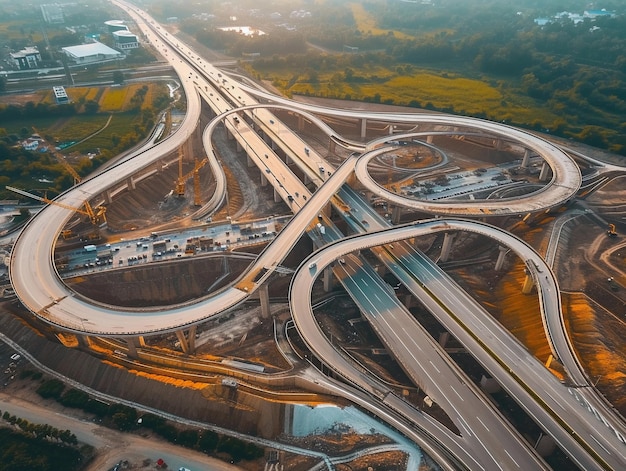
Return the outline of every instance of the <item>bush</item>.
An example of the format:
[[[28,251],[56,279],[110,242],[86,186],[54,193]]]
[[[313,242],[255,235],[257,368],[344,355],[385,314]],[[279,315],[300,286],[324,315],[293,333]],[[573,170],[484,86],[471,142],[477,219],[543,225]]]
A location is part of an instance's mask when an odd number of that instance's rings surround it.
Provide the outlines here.
[[[42,383],[36,391],[42,398],[47,399],[51,398],[59,400],[62,394],[64,389],[64,385],[60,380],[56,379],[51,379]]]

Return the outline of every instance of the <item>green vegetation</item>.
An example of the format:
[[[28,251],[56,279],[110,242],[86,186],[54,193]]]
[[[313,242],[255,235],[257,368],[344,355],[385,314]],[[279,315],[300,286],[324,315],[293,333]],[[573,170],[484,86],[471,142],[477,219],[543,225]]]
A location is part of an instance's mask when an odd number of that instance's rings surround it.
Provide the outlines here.
[[[37,391],[42,397],[54,399],[64,406],[80,409],[93,414],[102,420],[102,424],[121,431],[128,432],[137,431],[143,428],[151,430],[169,442],[208,454],[225,453],[235,462],[246,460],[254,460],[263,456],[264,452],[263,448],[257,446],[238,439],[218,434],[208,430],[190,429],[177,427],[162,417],[149,413],[141,415],[134,408],[121,404],[108,404],[92,398],[82,391],[71,388],[66,390],[64,384],[54,378],[42,382]]]
[[[60,430],[46,424],[36,424],[12,415],[5,411],[2,415],[3,423],[0,427],[0,470],[25,471],[55,471],[59,469],[60,463],[63,463],[63,469],[70,471],[82,469],[86,462],[93,456],[94,450],[90,445],[79,446],[76,436],[69,430]],[[8,429],[9,425],[16,429]]]
[[[70,162],[81,176],[85,176],[112,157],[135,145],[151,130],[155,123],[157,110],[165,108],[170,102],[164,85],[151,83],[114,87],[72,88],[67,91],[73,102],[68,105],[49,105],[50,90],[43,90],[35,95],[36,99],[21,106],[12,105],[0,106],[0,198],[16,198],[13,194],[3,189],[7,184],[26,189],[42,189],[51,191],[47,196],[52,197],[73,185],[73,179],[50,153],[32,152],[24,150],[18,143],[32,134],[33,125],[47,141],[56,145],[75,143],[63,149],[64,154],[71,154]]]
[[[475,116],[557,134],[626,155],[626,20],[623,1],[607,0],[597,7],[616,11],[617,15],[587,19],[577,24],[565,17],[542,27],[533,22],[536,17],[553,17],[564,9],[581,15],[591,7],[581,0],[564,3],[558,0],[529,0],[523,3],[511,0],[483,0],[479,2],[460,0],[439,0],[429,4],[380,0],[331,2],[279,1],[273,3],[270,11],[249,0],[238,1],[238,23],[257,27],[268,34],[249,37],[219,30],[233,13],[232,6],[216,0],[207,0],[201,9],[216,15],[204,22],[191,15],[200,12],[196,5],[175,5],[157,1],[150,8],[157,17],[177,16],[183,29],[205,45],[241,57],[248,53],[260,53],[260,59],[243,65],[253,76],[271,82],[287,95],[300,94],[419,107]],[[298,8],[310,12],[309,16],[294,19],[289,14]],[[272,21],[270,13],[281,13],[284,23]]]

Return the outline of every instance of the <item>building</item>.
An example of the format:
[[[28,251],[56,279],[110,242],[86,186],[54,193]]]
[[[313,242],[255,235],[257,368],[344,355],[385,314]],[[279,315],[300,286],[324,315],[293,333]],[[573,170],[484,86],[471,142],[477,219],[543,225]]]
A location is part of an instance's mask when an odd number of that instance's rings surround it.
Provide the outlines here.
[[[137,36],[129,31],[125,30],[119,30],[112,33],[114,40],[116,48],[122,51],[130,49],[135,49],[139,47],[139,44]]]
[[[65,47],[61,48],[70,61],[76,64],[87,64],[115,60],[125,57],[122,53],[99,42],[94,42],[94,43]]]
[[[36,46],[28,46],[20,51],[10,54],[12,60],[17,67],[21,70],[36,69],[41,61],[41,56]]]
[[[44,21],[48,24],[64,24],[64,15],[63,10],[61,5],[57,4],[42,4],[40,7]]]
[[[62,86],[55,86],[53,87],[53,91],[55,98],[55,100],[57,104],[66,104],[70,102],[69,98],[64,87]]]
[[[116,31],[128,31],[128,27],[125,24],[123,20],[109,20],[104,23],[106,26],[109,33],[112,33]]]

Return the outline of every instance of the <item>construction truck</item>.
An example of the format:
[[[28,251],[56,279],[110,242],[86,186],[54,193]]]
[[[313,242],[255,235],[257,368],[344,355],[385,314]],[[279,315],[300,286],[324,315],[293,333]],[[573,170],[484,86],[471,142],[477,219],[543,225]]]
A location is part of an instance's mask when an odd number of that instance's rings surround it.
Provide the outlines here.
[[[609,224],[607,232],[607,235],[610,237],[616,237],[617,235],[616,229],[614,224]]]

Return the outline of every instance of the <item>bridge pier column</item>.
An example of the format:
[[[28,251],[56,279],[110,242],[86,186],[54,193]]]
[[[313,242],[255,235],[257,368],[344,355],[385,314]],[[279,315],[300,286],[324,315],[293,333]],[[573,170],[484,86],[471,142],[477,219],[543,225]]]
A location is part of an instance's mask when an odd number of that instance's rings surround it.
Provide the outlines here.
[[[268,182],[268,179],[264,176],[266,175],[262,174],[260,176],[261,186],[263,187],[267,186]]]
[[[113,202],[111,190],[106,190],[104,196],[105,196],[105,200],[107,204],[111,204]]]
[[[305,174],[304,177],[304,182],[305,186],[309,184],[312,180],[309,178],[308,174]]]
[[[247,167],[250,168],[254,166],[255,165],[254,162],[249,155],[246,155],[246,159]]]
[[[412,294],[406,294],[404,298],[404,306],[408,309],[410,309],[412,307],[414,298]]]
[[[138,338],[136,337],[129,337],[124,339],[127,345],[128,349],[128,356],[131,358],[136,359],[138,358],[137,349]]]
[[[229,130],[225,127],[225,129],[227,140],[233,140],[234,138],[234,134]]]
[[[298,116],[297,127],[299,131],[303,131],[305,127],[305,121],[303,116],[301,115]]]
[[[329,152],[330,154],[334,154],[336,150],[336,145],[335,141],[331,140],[329,142]]]
[[[541,169],[539,177],[539,181],[547,181],[552,172],[550,166],[546,163],[548,162],[544,162]]]
[[[439,337],[439,343],[442,348],[445,348],[450,336],[449,332],[445,331],[441,333]]]
[[[329,265],[324,269],[323,278],[323,288],[325,292],[329,292],[332,291],[334,284],[334,276],[331,265]]]
[[[76,334],[77,341],[80,346],[89,348],[91,345],[90,336],[86,335]]]
[[[273,194],[274,198],[274,202],[280,202],[281,200],[281,198],[279,194],[276,189],[274,189]]]
[[[243,149],[243,148],[240,142],[238,141],[236,141],[236,150],[237,152],[241,152]]]
[[[129,191],[137,189],[136,188],[136,187],[134,179],[131,177],[130,176],[127,180],[127,186],[129,190]]]
[[[195,351],[195,342],[196,326],[191,326],[187,331],[187,336],[184,329],[180,329],[175,332],[181,347],[182,351],[186,354],[193,354]]]
[[[376,272],[377,272],[379,276],[384,277],[384,275],[388,273],[388,270],[386,265],[382,264],[376,266]]]
[[[270,144],[270,146],[272,150],[276,150],[278,147],[275,141],[273,139]]]
[[[529,149],[525,149],[524,155],[522,160],[521,167],[525,169],[526,167],[527,169],[529,164],[530,158],[530,151]]]
[[[522,288],[522,293],[525,294],[530,294],[534,286],[534,280],[532,276],[528,274],[525,277],[524,282]]]
[[[502,150],[504,142],[502,139],[496,139],[494,143],[494,146],[496,150]]]
[[[450,233],[446,232],[444,236],[440,258],[440,262],[446,262],[449,258],[450,252],[455,235]]]
[[[507,247],[500,246],[499,248],[499,252],[497,260],[495,266],[495,271],[500,271],[503,267],[505,259],[505,257],[509,250]]]
[[[534,447],[540,456],[545,457],[549,456],[555,451],[556,445],[554,439],[550,436],[542,433],[536,443]]]
[[[426,139],[426,141],[428,144],[432,144],[433,142],[433,135],[428,135]]]
[[[360,121],[360,136],[361,138],[365,138],[366,137],[367,125],[367,120],[366,118],[362,118]]]
[[[490,394],[498,392],[502,389],[501,388],[499,384],[495,379],[491,378],[489,378],[483,375],[480,381],[480,383],[481,389]]]
[[[392,210],[392,212],[391,219],[393,224],[399,224],[401,219],[403,208],[400,206],[394,206]]]
[[[267,283],[263,283],[258,290],[261,309],[261,313],[263,318],[271,318],[271,311],[269,295],[269,289]]]
[[[285,162],[288,166],[289,165],[294,162],[293,161],[289,155],[286,155],[285,158]]]

